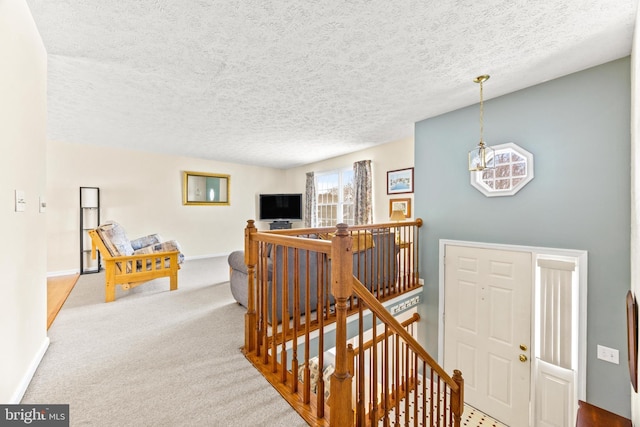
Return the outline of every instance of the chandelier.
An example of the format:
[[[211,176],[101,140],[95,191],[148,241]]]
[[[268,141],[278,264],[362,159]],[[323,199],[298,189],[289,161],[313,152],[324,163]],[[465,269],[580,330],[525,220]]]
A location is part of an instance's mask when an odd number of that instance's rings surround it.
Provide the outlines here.
[[[476,77],[473,81],[480,84],[480,140],[477,146],[468,153],[468,167],[469,171],[482,171],[486,169],[494,167],[494,150],[490,147],[486,145],[483,139],[484,124],[483,119],[483,83],[489,79],[490,75],[483,75]]]

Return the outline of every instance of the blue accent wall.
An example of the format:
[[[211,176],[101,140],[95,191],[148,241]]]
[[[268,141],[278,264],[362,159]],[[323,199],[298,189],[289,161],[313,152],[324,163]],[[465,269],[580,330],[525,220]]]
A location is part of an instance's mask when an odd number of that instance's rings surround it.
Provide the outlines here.
[[[415,126],[415,216],[425,219],[420,261],[425,284],[425,303],[421,312],[426,318],[426,334],[423,338],[430,353],[437,355],[439,263],[439,239],[445,239],[583,250],[588,252],[587,399],[592,403],[627,417],[630,413],[630,392],[627,359],[625,296],[630,287],[630,114],[631,90],[629,57],[615,61],[484,102],[484,139],[491,146],[513,141],[534,155],[535,178],[512,197],[486,197],[470,185],[466,154],[479,140],[479,104],[419,122]],[[597,344],[619,349],[620,364],[616,365],[596,359]],[[491,96],[491,79],[484,86],[485,99]]]

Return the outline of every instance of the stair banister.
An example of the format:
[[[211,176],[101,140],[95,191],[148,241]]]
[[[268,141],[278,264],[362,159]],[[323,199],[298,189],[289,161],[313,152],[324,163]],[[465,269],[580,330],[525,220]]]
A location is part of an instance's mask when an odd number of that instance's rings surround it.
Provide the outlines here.
[[[335,299],[336,321],[336,343],[335,370],[331,379],[329,405],[331,409],[330,426],[343,427],[353,427],[354,420],[352,404],[352,375],[348,366],[349,356],[347,346],[347,300],[352,296],[353,270],[353,257],[349,254],[352,249],[352,238],[345,224],[338,224],[336,233],[332,240],[332,250],[331,254],[333,262],[331,274],[331,289]]]
[[[373,274],[380,274],[379,270],[370,269],[372,259],[364,259],[363,274],[353,252],[359,250],[360,233],[386,233],[398,227],[396,223],[349,227],[345,224],[327,228],[260,232],[251,219],[245,229],[245,263],[247,267],[247,311],[245,315],[245,355],[290,404],[312,425],[350,426],[389,421],[389,412],[395,409],[394,420],[399,423],[399,410],[409,415],[409,395],[421,383],[424,390],[430,380],[434,396],[442,396],[443,405],[422,414],[423,421],[418,421],[417,402],[414,398],[413,420],[425,424],[427,419],[442,425],[459,427],[463,404],[463,381],[459,371],[454,371],[453,379],[436,363],[405,328],[385,308],[380,302],[418,287],[418,230],[423,220],[403,223],[401,227],[413,227],[413,231],[403,231],[402,244],[411,244],[413,249],[405,255],[404,265],[406,276],[397,276],[391,295],[385,285],[375,285],[366,281]],[[392,379],[386,379],[390,373],[381,372],[383,388],[382,400],[365,398],[363,354],[384,341],[381,364],[376,363],[376,352],[372,357],[373,366],[390,366],[388,338],[401,343],[416,358],[409,364],[409,353],[402,353],[402,365],[409,369],[400,374],[397,366]],[[325,326],[335,323],[334,369],[326,396],[322,373],[318,378],[313,391],[310,375],[312,353],[310,349],[312,330],[323,331]],[[363,337],[365,324],[362,320],[365,309],[385,325],[380,336],[376,331],[377,321],[372,324],[373,339],[366,343],[361,339],[357,349],[347,343],[347,315],[359,316],[359,335]],[[301,292],[311,296],[311,268],[301,275],[299,270],[300,260],[307,267],[313,262],[318,266],[314,292],[319,303],[312,306],[309,298],[299,304]],[[314,345],[318,350],[315,365],[322,369],[326,366],[323,360],[324,333],[320,332]],[[280,323],[270,321],[268,313],[277,313],[276,297],[282,307],[282,318],[291,320]],[[284,290],[268,293],[272,277],[283,277]],[[397,343],[393,358],[399,360]],[[290,308],[286,305],[288,300],[297,302]],[[423,364],[422,373],[418,375],[419,361]],[[378,383],[373,369],[372,384]],[[438,380],[437,387],[433,386],[434,376]],[[322,240],[326,233],[332,240]],[[363,283],[373,287],[373,294]],[[452,412],[443,413],[448,405]],[[393,262],[401,263],[395,254]],[[377,396],[375,384],[372,395]],[[272,248],[283,248],[275,253]],[[362,277],[362,283],[353,274]]]
[[[385,324],[392,328],[395,333],[410,346],[411,350],[419,356],[422,360],[426,361],[437,375],[444,380],[451,389],[451,404],[455,419],[455,425],[459,426],[464,405],[463,386],[463,379],[460,370],[454,370],[454,376],[450,377],[416,340],[413,336],[407,332],[393,315],[383,307],[380,303],[355,276],[352,276],[352,289],[358,298]]]
[[[247,311],[245,315],[245,348],[249,352],[254,352],[257,346],[256,343],[257,336],[254,332],[256,329],[256,305],[255,296],[256,292],[255,287],[255,269],[258,257],[258,242],[251,238],[251,234],[258,232],[254,220],[248,220],[244,231],[245,237],[245,249],[244,247],[245,263],[247,265],[248,277],[248,304]]]

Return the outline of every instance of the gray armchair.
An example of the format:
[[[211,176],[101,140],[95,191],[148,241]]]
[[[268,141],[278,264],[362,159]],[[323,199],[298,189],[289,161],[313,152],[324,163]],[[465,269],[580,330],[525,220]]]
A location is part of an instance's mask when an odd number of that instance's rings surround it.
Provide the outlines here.
[[[228,258],[228,262],[230,269],[230,288],[233,296],[237,302],[246,308],[248,305],[248,273],[244,257],[244,251],[240,250],[231,253]]]

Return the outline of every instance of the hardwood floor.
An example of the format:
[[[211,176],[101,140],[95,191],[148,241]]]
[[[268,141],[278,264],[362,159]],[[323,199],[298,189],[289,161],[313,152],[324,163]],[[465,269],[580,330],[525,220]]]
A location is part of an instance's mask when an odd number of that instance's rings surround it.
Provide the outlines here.
[[[47,278],[47,329],[49,329],[55,318],[62,307],[68,296],[75,285],[79,277],[79,273],[74,275],[60,276]]]

